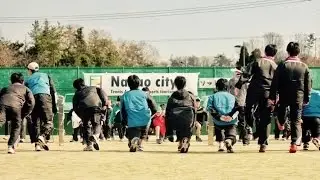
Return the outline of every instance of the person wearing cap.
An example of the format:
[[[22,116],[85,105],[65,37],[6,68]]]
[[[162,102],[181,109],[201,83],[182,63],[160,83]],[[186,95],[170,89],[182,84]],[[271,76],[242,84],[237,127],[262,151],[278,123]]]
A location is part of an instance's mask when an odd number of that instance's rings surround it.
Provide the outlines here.
[[[237,128],[239,132],[239,141],[243,141],[242,142],[244,146],[249,144],[250,143],[250,139],[249,136],[250,130],[246,123],[245,118],[245,104],[248,86],[249,86],[249,81],[243,82],[243,84],[239,90],[237,91],[236,87],[235,86],[236,84],[239,80],[241,76],[242,72],[240,69],[242,67],[237,67],[234,71],[234,76],[229,81],[229,92],[236,97],[236,100],[239,106],[238,124]]]
[[[49,139],[53,129],[53,118],[57,111],[56,101],[55,94],[56,92],[53,81],[49,75],[45,73],[39,72],[39,66],[37,62],[32,62],[27,66],[28,74],[31,76],[26,80],[25,84],[32,92],[34,96],[35,100],[35,106],[31,115],[31,122],[29,122],[29,132],[31,143],[35,143],[35,151],[41,151],[41,149],[50,150],[47,144],[47,140]],[[38,126],[38,121],[40,121],[40,126]]]
[[[196,119],[195,123],[196,133],[196,141],[198,142],[202,142],[202,139],[200,138],[202,126],[204,122],[206,126],[207,124],[207,114],[203,107],[202,107],[200,103],[201,103],[201,102],[200,98],[196,98]]]
[[[0,94],[0,128],[6,121],[11,120],[11,126],[10,137],[8,143],[8,154],[14,154],[16,149],[19,142],[20,133],[22,124],[22,119],[23,119],[32,112],[33,108],[34,108],[35,102],[34,98],[30,89],[23,85],[23,81],[24,81],[22,73],[13,73],[11,76],[11,82],[12,84],[8,87],[1,89]]]

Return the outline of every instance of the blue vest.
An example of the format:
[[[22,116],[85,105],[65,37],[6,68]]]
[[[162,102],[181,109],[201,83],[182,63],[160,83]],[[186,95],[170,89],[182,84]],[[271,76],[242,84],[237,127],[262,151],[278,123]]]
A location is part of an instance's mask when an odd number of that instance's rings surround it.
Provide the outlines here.
[[[311,94],[311,96],[309,104],[304,107],[303,110],[303,116],[310,117],[319,117],[320,119],[320,91],[319,91],[312,89]]]
[[[223,115],[227,115],[233,110],[235,103],[236,100],[234,96],[228,92],[224,91],[219,91],[221,92],[218,92],[209,97],[208,102],[207,109],[210,110],[210,108],[214,107],[218,112],[219,114]],[[238,118],[236,118],[229,122],[226,122],[212,118],[215,125],[220,126],[236,125],[238,121]]]
[[[147,95],[144,91],[140,90],[132,90],[124,93],[123,97],[122,95],[122,100],[124,107],[127,114],[128,126],[128,127],[132,127],[147,126],[149,122],[151,117],[150,112],[147,101]]]
[[[49,78],[47,74],[39,72],[35,72],[25,81],[25,85],[32,91],[33,95],[40,94],[46,94],[50,95],[50,91]]]

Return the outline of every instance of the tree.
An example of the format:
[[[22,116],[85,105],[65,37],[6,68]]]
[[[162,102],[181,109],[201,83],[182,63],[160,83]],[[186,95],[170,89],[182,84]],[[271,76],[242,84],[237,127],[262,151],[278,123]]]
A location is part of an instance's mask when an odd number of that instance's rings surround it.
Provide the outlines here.
[[[225,56],[224,54],[219,54],[214,57],[214,62],[213,66],[224,67],[229,67],[234,65],[233,61]]]
[[[109,35],[102,31],[92,30],[90,34],[89,35],[88,43],[89,59],[87,59],[84,57],[81,58],[81,65],[86,66],[114,66],[121,65],[120,60],[120,56],[116,45],[113,41]]]

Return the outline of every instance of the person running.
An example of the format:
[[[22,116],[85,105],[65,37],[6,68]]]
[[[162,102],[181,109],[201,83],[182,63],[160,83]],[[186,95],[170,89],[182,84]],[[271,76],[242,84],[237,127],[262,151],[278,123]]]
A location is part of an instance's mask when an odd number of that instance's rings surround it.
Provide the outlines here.
[[[247,76],[251,79],[250,84],[248,88],[246,102],[247,109],[245,113],[249,113],[249,111],[253,105],[258,104],[260,121],[259,123],[258,130],[259,136],[258,143],[260,146],[259,152],[265,152],[268,144],[268,138],[270,133],[271,127],[271,120],[272,110],[268,104],[268,98],[270,94],[270,90],[272,81],[277,65],[274,61],[274,58],[277,52],[277,48],[276,45],[270,44],[265,47],[265,57],[259,59],[252,64],[251,70]],[[239,90],[243,84],[247,79],[242,77],[236,85]],[[249,126],[253,128],[253,123],[250,119],[246,119]]]
[[[153,125],[155,129],[156,141],[157,144],[161,144],[164,140],[166,134],[165,117],[165,104],[161,104],[160,107],[160,112],[157,112],[154,116],[152,120]]]
[[[145,140],[147,133],[147,127],[152,115],[156,113],[157,111],[155,102],[150,95],[139,89],[140,80],[138,76],[132,75],[128,77],[127,81],[130,91],[125,92],[121,98],[121,110],[120,110],[123,120],[128,127],[127,130],[128,145],[130,149],[130,152],[136,152],[138,148],[138,151],[143,151],[142,141]]]
[[[0,128],[6,121],[11,120],[11,126],[10,137],[8,143],[8,154],[14,154],[20,139],[20,135],[22,123],[22,119],[23,119],[31,113],[33,109],[35,104],[35,100],[32,93],[30,89],[23,85],[24,81],[23,75],[20,73],[13,73],[11,76],[11,83],[12,83],[9,87],[1,89],[0,96]]]
[[[196,104],[194,95],[185,89],[186,83],[186,78],[182,76],[177,76],[174,81],[174,84],[178,91],[173,92],[168,100],[166,108],[166,122],[165,122],[167,129],[167,134],[169,141],[174,142],[173,135],[173,130],[176,130],[177,141],[179,142],[178,151],[181,153],[187,153],[189,149],[190,145],[190,141],[192,134],[192,130],[195,122],[196,114]]]
[[[55,95],[56,92],[53,81],[49,75],[45,73],[39,72],[39,65],[35,62],[31,62],[27,67],[30,77],[25,81],[25,85],[31,90],[34,96],[35,100],[35,106],[31,114],[31,122],[29,122],[30,126],[29,130],[29,134],[31,139],[31,143],[35,143],[35,151],[41,151],[41,148],[48,151],[49,149],[47,143],[47,139],[50,138],[53,128],[53,116],[57,113],[57,109]]]
[[[224,142],[226,148],[228,153],[234,153],[233,146],[236,142],[236,137],[237,133],[236,126],[238,121],[237,118],[237,113],[239,109],[235,96],[228,92],[228,80],[224,79],[219,79],[216,84],[216,89],[219,91],[209,97],[207,106],[207,110],[212,116],[216,131],[216,141],[220,143]],[[221,144],[219,147],[219,151],[223,151]]]
[[[300,145],[301,134],[302,112],[303,106],[307,105],[310,101],[311,83],[310,71],[307,65],[301,61],[298,57],[300,52],[300,48],[299,44],[294,42],[290,42],[287,47],[287,51],[289,56],[285,61],[280,63],[278,66],[274,76],[272,82],[269,100],[269,106],[274,106],[277,95],[278,92],[279,96],[279,101],[280,105],[278,111],[278,125],[280,130],[284,130],[285,116],[286,109],[289,105],[290,109],[291,133],[291,145],[289,151],[291,153],[296,153],[297,149],[297,145]]]
[[[309,149],[309,143],[312,137],[312,141],[315,146],[320,150],[320,91],[312,89],[311,92],[311,96],[309,104],[303,107],[303,115],[302,120],[303,118],[302,131],[302,140],[304,144],[303,147],[304,151]],[[310,134],[309,136],[309,132],[310,130]]]
[[[73,99],[73,109],[75,113],[79,116],[83,123],[83,144],[87,146],[84,149],[84,151],[93,151],[93,149],[98,150],[100,149],[99,145],[99,141],[98,139],[100,134],[101,128],[101,113],[107,109],[107,97],[105,93],[101,88],[94,86],[86,86],[83,79],[79,78],[74,81],[73,86],[76,90]]]
[[[206,128],[208,124],[207,121],[207,113],[203,107],[202,107],[200,103],[201,103],[201,102],[200,98],[196,98],[196,110],[197,108],[196,115],[195,127],[196,129],[196,141],[198,142],[202,142],[202,139],[200,138],[201,134],[202,125],[205,123]]]
[[[118,132],[118,134],[120,141],[123,141],[124,136],[125,132],[125,126],[124,128],[123,123],[120,110],[120,98],[118,95],[117,99],[116,104],[113,106],[112,111],[108,120],[108,126],[112,128],[110,129],[116,129]],[[112,132],[113,134],[113,131]],[[112,136],[113,138],[113,135]]]
[[[242,67],[238,67],[235,69],[235,73],[233,77],[229,81],[229,92],[236,97],[237,102],[239,106],[239,113],[238,120],[239,120],[237,128],[238,128],[239,132],[239,139],[240,143],[242,141],[244,146],[249,144],[250,142],[249,132],[250,132],[249,128],[247,125],[245,118],[245,103],[247,94],[247,90],[249,86],[249,81],[245,81],[239,90],[238,92],[237,89],[235,86],[240,79],[241,77],[242,71],[239,69]]]

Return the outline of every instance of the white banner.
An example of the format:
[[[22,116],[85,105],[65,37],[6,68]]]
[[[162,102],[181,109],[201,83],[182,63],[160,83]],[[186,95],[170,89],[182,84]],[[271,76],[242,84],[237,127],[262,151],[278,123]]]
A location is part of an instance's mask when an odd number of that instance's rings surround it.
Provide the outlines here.
[[[187,90],[193,92],[197,97],[198,83],[198,79],[199,73],[107,73],[103,75],[101,87],[105,90],[108,96],[116,96],[121,95],[130,88],[127,85],[127,80],[128,76],[135,74],[139,77],[141,81],[140,84],[141,88],[144,87],[149,87],[152,95],[160,96],[161,95],[170,95],[176,90],[174,86],[174,79],[178,76],[183,76],[187,79],[186,88]]]
[[[216,88],[216,84],[217,80],[221,79],[219,78],[199,78],[199,88],[207,88],[214,89]],[[227,79],[229,82],[230,78],[229,78],[224,78]]]

